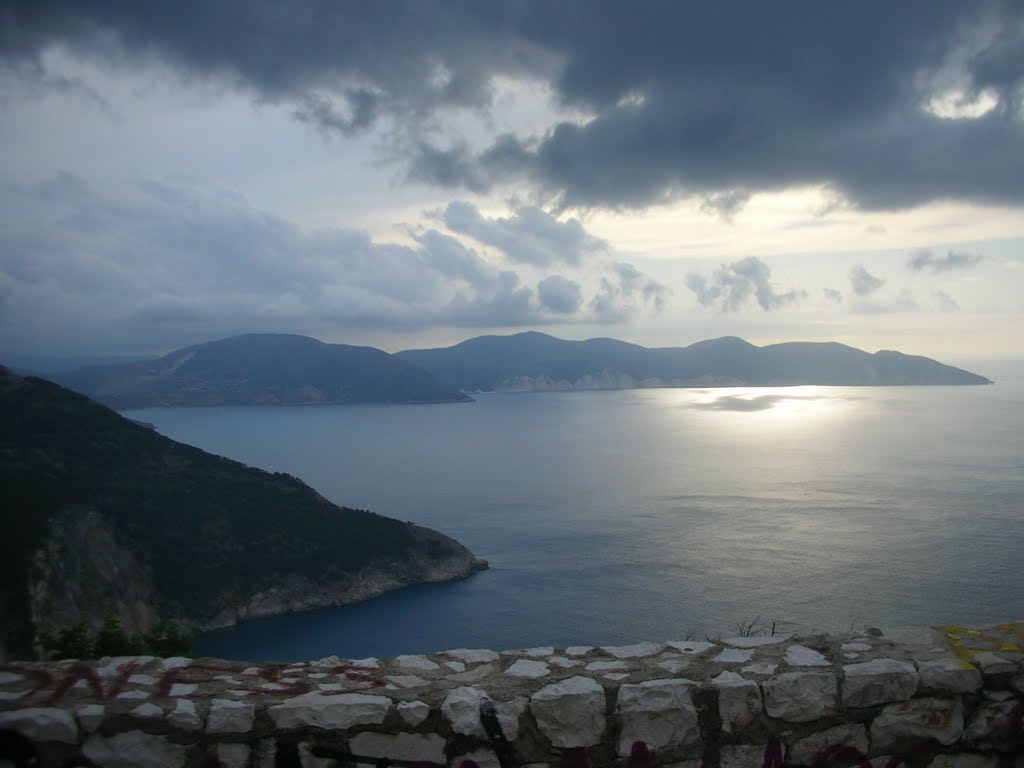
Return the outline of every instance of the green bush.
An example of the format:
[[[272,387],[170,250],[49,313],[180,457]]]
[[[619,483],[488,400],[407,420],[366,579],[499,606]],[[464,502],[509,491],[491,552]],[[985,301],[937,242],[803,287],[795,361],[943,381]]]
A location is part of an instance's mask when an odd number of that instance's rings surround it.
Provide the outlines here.
[[[173,622],[160,620],[146,633],[135,635],[128,634],[115,617],[108,616],[94,632],[84,619],[55,633],[44,628],[36,634],[37,645],[41,648],[44,659],[92,659],[108,656],[124,656],[151,655],[165,657],[191,655],[192,634]]]

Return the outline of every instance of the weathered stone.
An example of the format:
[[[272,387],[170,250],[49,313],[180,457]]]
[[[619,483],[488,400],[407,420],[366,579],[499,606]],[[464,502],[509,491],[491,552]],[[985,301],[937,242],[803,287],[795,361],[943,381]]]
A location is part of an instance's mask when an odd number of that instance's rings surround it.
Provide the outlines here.
[[[176,703],[176,707],[167,717],[168,722],[174,727],[186,731],[197,731],[203,729],[203,722],[197,711],[195,703],[187,699],[179,699]]]
[[[536,647],[524,649],[518,652],[527,657],[542,658],[554,655],[555,649],[551,646],[543,646],[541,647]]]
[[[519,659],[511,665],[504,673],[508,676],[535,679],[545,677],[550,675],[550,668],[546,663],[538,661],[525,659]]]
[[[633,685],[623,685],[619,690],[616,710],[621,726],[617,747],[619,756],[629,756],[634,742],[643,741],[649,749],[656,750],[668,747],[693,745],[699,741],[697,713],[690,694],[691,681],[676,679],[646,681]]]
[[[587,671],[597,672],[612,671],[618,671],[627,668],[627,663],[623,661],[595,661],[587,664],[584,669]]]
[[[657,666],[667,671],[671,674],[676,675],[683,671],[689,666],[689,662],[684,659],[668,659],[658,662]]]
[[[519,737],[519,721],[528,704],[528,699],[521,697],[508,701],[495,703],[495,709],[502,732],[508,741],[513,741]]]
[[[603,687],[591,678],[577,676],[544,687],[530,696],[530,708],[540,730],[556,748],[585,747],[599,743],[603,737],[605,726],[605,695]]]
[[[749,650],[730,648],[726,648],[710,660],[723,664],[746,663],[752,660],[754,652],[753,650]]]
[[[394,659],[400,669],[404,671],[425,672],[437,671],[441,668],[437,663],[421,655],[399,655]]]
[[[622,646],[606,646],[601,649],[618,659],[624,659],[645,657],[655,655],[659,653],[664,649],[665,645],[648,642],[643,642],[635,644]]]
[[[787,762],[795,765],[804,766],[813,766],[826,750],[836,747],[850,747],[856,749],[863,755],[868,754],[868,740],[865,726],[858,723],[851,723],[838,726],[814,733],[796,742],[790,747]]]
[[[496,661],[500,658],[500,654],[492,650],[480,649],[467,649],[464,648],[446,651],[446,655],[459,660],[465,663],[483,663]]]
[[[1012,748],[1020,732],[1019,705],[1013,698],[1005,701],[990,703],[979,708],[974,714],[964,732],[963,741],[968,745],[973,747],[1003,751]]]
[[[842,691],[842,700],[845,707],[864,707],[880,704],[906,700],[912,697],[917,689],[919,680],[917,669],[911,663],[885,658],[881,658],[866,662],[843,666],[845,676]]]
[[[117,734],[109,738],[94,734],[89,737],[83,746],[82,752],[92,763],[103,768],[181,768],[186,762],[187,747],[168,741],[165,737],[143,733],[139,731],[130,731]]]
[[[337,768],[339,762],[329,757],[320,757],[313,753],[317,745],[313,742],[300,742],[298,745],[298,755],[301,768]]]
[[[217,758],[222,768],[248,768],[249,760],[251,750],[248,745],[239,743],[221,743],[216,746]]]
[[[548,663],[561,668],[569,668],[582,665],[583,662],[581,661],[560,656],[554,656],[548,659]]]
[[[799,644],[789,646],[786,650],[785,662],[791,666],[804,667],[826,667],[832,665],[820,652]]]
[[[950,745],[957,741],[963,732],[963,709],[959,699],[923,698],[886,706],[871,724],[871,740],[875,749],[887,749],[898,746],[902,741],[918,739],[932,739],[943,745]]]
[[[940,659],[917,662],[922,687],[942,692],[957,693],[970,693],[979,690],[982,685],[982,674],[977,668],[958,659],[946,657]]]
[[[205,732],[213,734],[234,733],[246,733],[250,731],[254,722],[255,712],[255,704],[245,701],[237,701],[225,699],[215,699],[211,701]]]
[[[388,734],[364,732],[350,738],[349,744],[352,754],[360,757],[379,758],[388,758],[394,760],[425,761],[443,764],[446,762],[444,753],[445,741],[442,736],[435,734],[424,735],[409,733]]]
[[[74,744],[78,743],[78,728],[72,715],[67,711],[54,707],[36,707],[4,712],[0,712],[0,730],[13,730],[33,742],[57,742]]]
[[[131,714],[134,718],[146,720],[162,719],[165,714],[161,706],[148,702],[138,706],[131,710]]]
[[[871,650],[872,646],[868,643],[862,642],[849,642],[841,644],[841,650],[845,652],[862,652]]]
[[[763,707],[760,687],[755,682],[748,680],[733,672],[723,671],[712,682],[718,690],[719,713],[724,733],[734,733],[740,731],[752,722],[761,714]]]
[[[481,736],[485,735],[480,719],[480,707],[482,701],[489,698],[485,691],[471,687],[460,687],[451,691],[442,704],[441,711],[455,732],[460,734]]]
[[[604,674],[602,677],[602,679],[614,682],[618,682],[623,680],[629,677],[631,675],[628,673],[620,673],[613,672]]]
[[[809,722],[833,713],[836,709],[838,689],[835,676],[830,672],[790,672],[781,674],[766,681],[763,685],[764,703],[767,714],[771,717],[791,722]]]
[[[940,755],[936,757],[928,764],[928,768],[997,768],[999,759],[995,756],[964,753],[952,755]]]
[[[375,669],[379,668],[379,659],[376,657],[366,657],[359,659],[354,659],[349,662],[352,666],[364,669]]]
[[[472,668],[462,673],[455,673],[448,678],[456,682],[471,683],[486,679],[497,671],[498,664],[488,663]]]
[[[416,675],[389,675],[385,678],[401,688],[411,688],[420,687],[428,683],[425,679]]]
[[[158,679],[150,675],[142,674],[134,674],[129,676],[127,682],[130,684],[135,684],[149,686],[155,685]]]
[[[763,675],[772,675],[776,672],[778,665],[774,663],[764,662],[757,662],[741,668],[741,672],[748,674]]]
[[[465,663],[456,661],[448,661],[444,662],[444,666],[449,669],[455,672],[460,673],[465,671],[466,667]]]
[[[973,655],[972,659],[976,665],[980,668],[983,675],[989,676],[1009,674],[1013,674],[1019,671],[1016,663],[991,652],[981,652]]]
[[[718,647],[714,643],[702,641],[668,641],[667,645],[673,648],[682,654],[693,655],[699,655],[709,650]]]
[[[759,768],[766,763],[764,758],[767,745],[726,745],[720,748],[720,768]]]
[[[167,672],[176,669],[185,668],[192,664],[192,659],[178,656],[179,657],[170,657],[162,660],[160,667],[162,672]]]
[[[586,655],[593,650],[593,646],[570,646],[565,649],[565,654],[568,656],[581,656]]]
[[[391,706],[391,700],[384,696],[354,693],[326,696],[314,692],[300,695],[268,708],[267,712],[278,729],[290,729],[314,727],[332,730],[346,729],[356,725],[379,725],[383,722]]]
[[[176,683],[171,686],[169,693],[170,697],[179,697],[188,696],[195,692],[198,688],[198,684],[192,684]]]
[[[78,709],[75,714],[79,724],[84,731],[91,733],[97,730],[102,723],[105,717],[106,707],[101,704],[89,704]]]
[[[430,715],[430,706],[424,702],[418,701],[405,701],[398,703],[397,708],[398,714],[406,724],[415,727],[424,721]]]

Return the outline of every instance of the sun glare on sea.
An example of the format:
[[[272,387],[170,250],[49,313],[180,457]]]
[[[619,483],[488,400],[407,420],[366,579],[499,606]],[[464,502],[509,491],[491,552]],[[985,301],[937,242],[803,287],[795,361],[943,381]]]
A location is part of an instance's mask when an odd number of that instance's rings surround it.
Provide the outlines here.
[[[809,431],[825,428],[849,415],[852,401],[858,398],[847,389],[815,386],[791,387],[744,387],[689,390],[683,393],[679,405],[687,410],[716,414],[718,426],[738,432],[782,430],[787,433]]]

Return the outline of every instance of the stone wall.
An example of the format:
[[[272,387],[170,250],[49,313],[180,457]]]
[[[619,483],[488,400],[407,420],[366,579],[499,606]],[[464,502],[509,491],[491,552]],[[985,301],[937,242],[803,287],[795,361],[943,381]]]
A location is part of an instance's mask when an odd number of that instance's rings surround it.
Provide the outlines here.
[[[13,664],[0,667],[0,755],[15,764],[69,765],[245,767],[363,765],[520,766],[582,768],[586,766],[766,768],[785,766],[897,766],[944,768],[1024,768],[1024,626],[1023,622],[982,628],[955,627],[833,635],[742,637],[711,641],[678,640],[611,647],[537,648],[507,652],[459,649],[427,656],[252,665],[207,659],[111,658],[92,663]]]

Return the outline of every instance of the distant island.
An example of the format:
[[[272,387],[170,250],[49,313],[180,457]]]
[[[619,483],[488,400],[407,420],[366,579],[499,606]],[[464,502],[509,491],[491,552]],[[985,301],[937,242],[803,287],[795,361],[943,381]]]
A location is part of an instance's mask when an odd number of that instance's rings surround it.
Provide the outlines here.
[[[412,350],[396,353],[398,357],[467,392],[745,386],[830,385],[843,386],[942,385],[992,384],[988,378],[923,357],[888,350],[871,354],[843,344],[796,342],[758,347],[734,336],[699,342],[684,348],[649,348],[608,338],[569,342],[535,331],[506,336],[480,336],[447,348]]]
[[[440,403],[472,400],[457,388],[443,383],[422,368],[375,348],[323,343],[305,336],[282,334],[248,334],[182,348],[155,360],[83,368],[52,378],[61,384],[118,410],[157,406],[276,405],[357,403]]]
[[[61,628],[82,619],[97,623],[111,614],[130,632],[145,631],[158,616],[200,631],[229,626],[240,620],[350,603],[407,585],[463,578],[488,566],[459,543],[435,531],[368,512],[336,506],[291,475],[265,472],[173,441],[82,396],[43,379],[17,376],[0,367],[0,564],[0,659],[28,656],[36,630]]]

